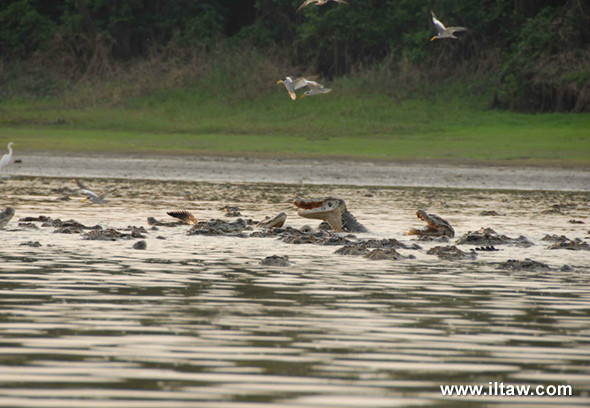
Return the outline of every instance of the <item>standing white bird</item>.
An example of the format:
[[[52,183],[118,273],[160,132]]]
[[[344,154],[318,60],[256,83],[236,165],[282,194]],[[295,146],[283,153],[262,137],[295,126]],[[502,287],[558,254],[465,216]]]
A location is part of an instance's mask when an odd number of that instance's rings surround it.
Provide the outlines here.
[[[298,12],[303,8],[313,3],[317,3],[314,5],[318,6],[323,5],[329,2],[329,1],[333,1],[339,3],[349,5],[346,1],[342,0],[305,0],[300,6],[297,10],[296,12]]]
[[[12,159],[13,151],[12,147],[14,143],[9,141],[8,146],[8,153],[3,155],[1,160],[0,161],[0,172],[4,171],[4,170],[8,165]]]
[[[80,189],[82,193],[88,197],[81,201],[86,201],[88,200],[94,203],[101,204],[107,203],[106,197],[113,193],[118,188],[114,188],[100,195],[96,193],[84,186],[80,180],[76,179],[76,183]]]
[[[306,96],[310,96],[322,94],[331,92],[333,90],[329,88],[326,88],[322,85],[317,82],[304,79],[305,83],[305,87],[306,85],[308,87],[308,91],[307,91],[299,98],[302,98]]]
[[[296,90],[306,86],[305,78],[301,77],[297,78],[294,80],[288,76],[283,79],[277,81],[277,84],[282,83],[287,90],[292,100],[296,100],[297,97],[295,91]]]
[[[456,32],[465,31],[468,29],[464,27],[450,27],[446,28],[436,17],[433,11],[431,11],[432,19],[434,24],[438,30],[438,34],[430,39],[430,41],[437,39],[441,39],[450,38],[457,39],[459,38],[453,35]]]

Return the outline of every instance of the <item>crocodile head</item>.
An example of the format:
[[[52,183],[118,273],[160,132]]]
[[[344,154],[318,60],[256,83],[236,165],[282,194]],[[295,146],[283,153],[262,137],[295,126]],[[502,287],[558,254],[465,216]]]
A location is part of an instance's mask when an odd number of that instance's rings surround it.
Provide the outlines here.
[[[344,231],[355,232],[365,232],[366,228],[356,221],[352,214],[348,211],[344,200],[332,197],[316,198],[307,199],[295,198],[294,205],[301,209],[297,213],[304,218],[317,219],[325,221],[331,226],[334,231],[340,232]]]
[[[287,218],[287,217],[286,213],[282,212],[280,213],[274,217],[270,217],[268,216],[266,217],[256,225],[258,227],[270,229],[275,228],[279,228],[283,226]]]
[[[454,237],[454,230],[447,221],[436,215],[427,213],[423,210],[418,210],[416,213],[417,218],[427,223],[427,225],[424,229],[418,230],[420,229],[411,228],[407,234],[408,235],[420,235],[439,236],[443,236]]]

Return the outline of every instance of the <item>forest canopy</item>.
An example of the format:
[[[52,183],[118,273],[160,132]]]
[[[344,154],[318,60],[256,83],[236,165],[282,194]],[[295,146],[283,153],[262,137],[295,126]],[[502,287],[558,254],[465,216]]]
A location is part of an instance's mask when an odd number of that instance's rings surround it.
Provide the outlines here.
[[[187,52],[213,53],[234,48],[253,47],[287,61],[286,65],[331,78],[367,71],[379,67],[392,71],[408,69],[441,79],[446,76],[477,75],[493,84],[495,88],[493,106],[528,111],[590,111],[590,3],[582,0],[445,0],[437,1],[409,0],[349,0],[350,7],[332,2],[320,7],[309,6],[296,14],[296,10],[303,0],[165,0],[148,1],[132,0],[4,0],[0,9],[1,81],[7,81],[9,67],[25,63],[49,67],[52,72],[67,71],[67,77],[75,80],[91,74],[97,76],[108,73],[107,67],[113,64],[127,64],[159,54],[171,58],[171,49],[182,55]],[[459,40],[428,41],[436,31],[429,15],[432,9],[446,25],[468,27]]]

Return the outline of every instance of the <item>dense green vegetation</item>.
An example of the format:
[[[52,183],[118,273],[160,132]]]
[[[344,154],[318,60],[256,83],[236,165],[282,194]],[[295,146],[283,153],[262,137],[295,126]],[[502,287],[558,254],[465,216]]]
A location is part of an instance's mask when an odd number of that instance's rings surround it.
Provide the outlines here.
[[[438,2],[419,0],[351,0],[349,7],[333,3],[320,7],[310,6],[295,14],[300,0],[169,0],[164,2],[59,0],[6,0],[0,7],[0,138],[15,140],[21,150],[45,150],[236,153],[365,157],[383,159],[566,165],[588,165],[590,158],[590,121],[587,113],[590,109],[590,5],[578,0],[517,0],[503,1],[449,0]],[[327,95],[292,102],[276,80],[287,75],[316,75],[335,91]],[[470,27],[459,40],[429,41],[435,30],[429,15],[432,8],[445,24]]]
[[[419,81],[421,75],[444,77],[475,74],[493,88],[490,103],[498,107],[527,111],[590,111],[590,2],[577,0],[446,0],[350,0],[350,8],[333,2],[321,7],[309,6],[299,13],[294,12],[303,0],[171,0],[155,2],[132,0],[57,0],[50,2],[39,0],[5,0],[0,7],[0,46],[2,58],[0,77],[0,96],[6,97],[26,94],[30,96],[54,95],[64,89],[98,77],[116,74],[120,64],[127,67],[141,59],[160,57],[189,64],[196,53],[207,59],[211,53],[228,52],[226,47],[247,48],[253,46],[277,57],[284,67],[290,67],[301,73],[315,73],[329,78],[358,73],[378,65],[394,74],[404,70],[419,71],[414,80]],[[447,25],[467,26],[469,30],[457,41],[428,41],[435,29],[429,17],[432,8]]]
[[[115,107],[97,106],[90,108],[57,108],[49,102],[0,105],[4,114],[0,122],[0,134],[8,139],[17,141],[19,150],[104,151],[104,152],[248,154],[295,157],[350,157],[393,160],[468,163],[586,166],[590,165],[590,117],[585,114],[559,113],[535,115],[485,109],[483,98],[452,99],[446,104],[447,94],[428,98],[405,98],[399,101],[379,94],[359,95],[349,91],[295,101],[289,99],[281,86],[277,85],[273,93],[251,100],[229,100],[227,95],[212,96],[192,91],[163,92],[147,97],[135,98]]]

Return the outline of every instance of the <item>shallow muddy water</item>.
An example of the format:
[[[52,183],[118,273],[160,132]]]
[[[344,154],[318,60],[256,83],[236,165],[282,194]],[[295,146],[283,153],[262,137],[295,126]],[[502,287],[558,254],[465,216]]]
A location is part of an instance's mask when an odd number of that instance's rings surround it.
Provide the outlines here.
[[[12,204],[17,214],[0,233],[0,407],[255,407],[294,408],[431,406],[442,407],[535,406],[581,407],[590,405],[590,250],[549,249],[544,235],[563,235],[589,243],[590,193],[402,188],[339,187],[263,184],[227,184],[124,180],[85,180],[96,192],[119,187],[105,206],[83,202],[81,194],[62,201],[61,187],[77,188],[70,179],[17,177],[0,182],[0,211]],[[372,232],[355,235],[359,238],[393,238],[421,249],[398,249],[405,259],[372,261],[362,257],[334,254],[340,246],[286,243],[275,238],[187,235],[190,226],[148,226],[147,217],[172,222],[166,211],[189,209],[200,221],[215,218],[233,221],[219,209],[226,205],[239,205],[243,219],[257,220],[285,211],[289,227],[318,226],[318,221],[300,218],[291,202],[296,194],[303,197],[336,196],[346,200],[349,210]],[[498,251],[476,251],[476,259],[442,260],[425,252],[436,245],[454,245],[459,237],[486,226],[515,239],[523,234],[533,246],[497,245]],[[574,396],[502,396],[442,397],[440,384],[487,384],[496,381],[507,384],[572,385]],[[138,238],[103,241],[83,240],[83,234],[62,234],[39,222],[19,223],[19,218],[42,216],[124,230],[128,226],[145,227],[146,250],[132,249]],[[448,243],[420,241],[404,234],[412,227],[425,227],[414,215],[419,207],[445,218],[457,233]],[[502,262],[528,258],[546,264],[549,269],[513,271],[502,267]],[[284,267],[261,266],[260,261],[270,255],[288,255],[292,265]],[[479,215],[493,209],[499,216]],[[39,241],[39,248],[20,244]],[[473,246],[456,245],[468,253]]]

